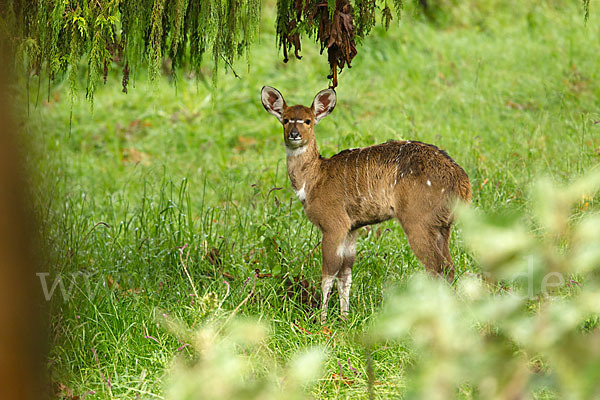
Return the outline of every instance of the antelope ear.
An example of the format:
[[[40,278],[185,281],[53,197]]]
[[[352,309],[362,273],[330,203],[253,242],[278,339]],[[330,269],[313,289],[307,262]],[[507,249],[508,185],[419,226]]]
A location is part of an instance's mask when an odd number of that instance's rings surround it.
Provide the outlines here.
[[[312,110],[315,116],[315,125],[323,118],[332,112],[336,104],[336,92],[332,89],[326,89],[319,92],[314,98],[312,106]]]
[[[264,107],[269,113],[273,115],[282,123],[282,114],[285,107],[287,106],[280,92],[276,89],[272,87],[267,86],[263,86],[261,93],[261,100]]]

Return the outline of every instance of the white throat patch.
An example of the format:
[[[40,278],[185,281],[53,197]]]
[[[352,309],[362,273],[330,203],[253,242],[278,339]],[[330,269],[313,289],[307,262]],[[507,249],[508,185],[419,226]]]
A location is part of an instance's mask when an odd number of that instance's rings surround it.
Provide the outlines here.
[[[305,183],[304,183],[301,189],[297,191],[296,190],[296,194],[299,200],[303,202],[306,198],[305,185]]]
[[[298,156],[302,154],[307,150],[307,145],[292,149],[286,146],[286,153],[288,157],[293,157]]]

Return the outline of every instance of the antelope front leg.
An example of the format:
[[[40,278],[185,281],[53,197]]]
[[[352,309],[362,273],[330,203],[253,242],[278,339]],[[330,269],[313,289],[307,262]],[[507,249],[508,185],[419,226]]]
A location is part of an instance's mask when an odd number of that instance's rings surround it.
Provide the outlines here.
[[[344,259],[343,254],[339,255],[339,249],[341,245],[343,249],[346,236],[346,232],[336,234],[332,233],[323,232],[322,253],[322,294],[321,317],[321,323],[324,324],[327,319],[328,302],[333,284],[340,271]]]
[[[337,284],[340,303],[340,309],[341,317],[344,321],[347,317],[349,312],[349,297],[352,280],[352,267],[355,261],[356,247],[356,240],[357,232],[356,230],[349,233],[344,241],[343,246],[338,248],[338,254],[343,253],[343,260],[341,268],[337,278]]]

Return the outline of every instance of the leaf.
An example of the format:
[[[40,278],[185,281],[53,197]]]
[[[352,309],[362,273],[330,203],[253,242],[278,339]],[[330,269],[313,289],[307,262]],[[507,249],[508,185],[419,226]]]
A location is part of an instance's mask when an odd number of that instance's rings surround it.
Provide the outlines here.
[[[123,149],[122,158],[122,162],[125,163],[140,164],[146,166],[150,165],[150,156],[146,153],[140,151],[132,147]]]
[[[295,356],[290,362],[288,368],[288,374],[290,379],[301,385],[306,385],[311,383],[320,378],[322,369],[325,359],[325,354],[321,348],[314,348],[295,355]]]
[[[131,288],[126,290],[125,293],[128,295],[139,295],[141,292],[141,288],[137,287],[138,288]]]
[[[106,281],[107,285],[110,289],[119,289],[119,283],[115,281],[115,280],[111,275],[107,275]]]

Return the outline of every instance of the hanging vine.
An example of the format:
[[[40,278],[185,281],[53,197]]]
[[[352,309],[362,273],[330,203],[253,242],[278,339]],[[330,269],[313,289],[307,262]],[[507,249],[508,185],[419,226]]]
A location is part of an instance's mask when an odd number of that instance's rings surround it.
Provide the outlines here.
[[[163,73],[174,74],[183,69],[194,71],[201,76],[201,67],[207,53],[215,71],[212,75],[216,85],[217,71],[222,64],[230,68],[236,59],[244,56],[250,64],[250,49],[258,36],[262,0],[0,0],[0,48],[12,55],[13,67],[24,75],[28,86],[31,76],[48,76],[48,97],[51,81],[57,76],[66,76],[73,100],[80,89],[79,84],[84,78],[86,97],[92,102],[98,83],[106,80],[111,68],[118,68],[122,74],[122,88],[125,93],[131,81],[142,67],[147,69],[150,80]],[[337,86],[339,72],[348,67],[357,54],[357,45],[369,34],[379,17],[384,28],[388,28],[393,18],[400,18],[403,5],[402,0],[277,0],[276,41],[283,54],[283,61],[287,62],[291,55],[301,60],[302,42],[305,36],[319,44],[322,53],[326,51],[330,70],[331,87]],[[412,0],[427,14],[431,0]],[[589,14],[589,0],[582,0],[586,21]]]
[[[155,79],[164,70],[163,66],[167,61],[172,64],[170,70],[173,74],[182,68],[189,68],[199,73],[204,55],[207,51],[212,50],[213,69],[218,69],[223,62],[230,66],[238,57],[249,56],[249,49],[257,37],[260,18],[261,0],[61,0],[13,0],[0,3],[0,33],[6,53],[14,56],[14,69],[21,71],[29,83],[29,76],[44,74],[51,82],[58,74],[65,75],[73,100],[79,92],[82,73],[85,73],[85,95],[92,102],[97,85],[101,80],[105,81],[111,68],[121,68],[123,92],[126,92],[131,79],[142,66],[147,68],[150,79]]]
[[[72,100],[78,95],[80,83],[85,76],[85,96],[92,102],[98,83],[106,80],[111,68],[121,69],[123,91],[127,92],[129,84],[141,67],[145,67],[151,80],[166,71],[174,74],[185,68],[200,74],[205,54],[209,53],[214,71],[212,75],[216,85],[217,70],[223,64],[230,68],[236,59],[245,56],[250,64],[249,49],[257,38],[262,0],[15,0],[0,4],[0,23],[4,28],[2,35],[15,56],[15,67],[22,70],[29,85],[29,77],[36,75],[47,75],[49,83],[58,75],[66,77]],[[302,36],[309,36],[319,43],[322,53],[326,50],[331,72],[332,87],[337,86],[337,74],[352,62],[357,53],[356,43],[366,36],[375,24],[377,8],[382,8],[386,28],[392,15],[385,0],[277,0],[277,41],[283,52],[284,62],[288,61],[290,52],[300,60]],[[390,0],[397,7],[401,7],[401,0]]]

